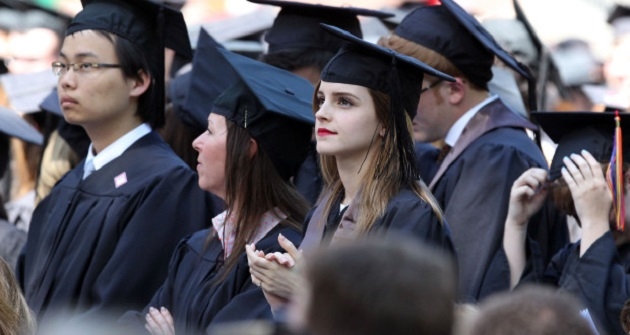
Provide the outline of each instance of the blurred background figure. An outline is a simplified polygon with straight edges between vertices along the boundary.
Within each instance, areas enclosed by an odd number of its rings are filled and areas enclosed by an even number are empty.
[[[21,117],[11,110],[0,106],[0,178],[6,175],[10,168],[11,157],[10,152],[10,142],[12,138],[18,138],[35,146],[42,141],[42,137],[38,130],[33,127]],[[14,217],[10,216],[4,206],[0,206],[0,258],[4,259],[11,267],[14,267],[19,253],[26,241],[26,230],[24,226],[15,224]],[[2,193],[0,193],[0,204],[4,204]]]
[[[625,5],[618,3],[614,8],[610,14],[607,21],[613,29],[614,33],[614,39],[611,51],[604,63],[604,73],[606,81],[606,89],[599,103],[601,108],[605,110],[614,110],[618,109],[626,112],[630,106],[630,8]]]
[[[535,286],[531,285],[512,292],[500,293],[490,297],[480,305],[478,318],[470,331],[469,335],[554,335],[561,334],[584,335],[597,335],[590,320],[580,314],[580,302],[572,296],[544,286]]]
[[[36,327],[35,319],[26,303],[14,274],[10,266],[7,262],[0,258],[0,334],[7,335],[27,335],[34,334]]]
[[[69,17],[44,8],[30,2],[18,1],[3,1],[5,8],[0,13],[12,18],[5,27],[6,31],[6,49],[0,55],[8,73],[0,76],[0,105],[11,109],[41,131],[46,127],[46,114],[40,112],[38,105],[56,84],[56,79],[50,70],[50,64],[56,59],[61,43],[61,38]],[[6,206],[10,222],[27,232],[35,205],[37,177],[43,148],[43,142],[34,144],[14,138],[11,142],[11,166],[3,181]]]
[[[301,289],[291,305],[289,314],[292,327],[297,332],[306,330],[310,335],[326,335],[417,334],[450,335],[454,319],[454,305],[456,285],[455,267],[453,260],[443,252],[402,236],[393,235],[388,238],[369,239],[322,249],[312,256],[305,269],[306,286]]]

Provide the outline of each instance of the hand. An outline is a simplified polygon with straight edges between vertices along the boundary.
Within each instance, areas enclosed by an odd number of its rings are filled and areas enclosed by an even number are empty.
[[[582,155],[574,154],[563,159],[565,166],[561,171],[564,179],[568,186],[571,193],[579,220],[583,229],[588,229],[595,225],[607,228],[609,227],[609,217],[612,205],[612,197],[601,166],[590,153],[583,150]]]
[[[256,250],[253,244],[246,246],[246,250],[251,277],[254,284],[261,287],[271,307],[275,310],[286,304],[295,291],[296,286],[301,284],[301,278],[294,266],[302,262],[302,253],[287,239],[280,234],[278,238],[280,244],[288,253],[270,253],[266,255],[261,251]]]
[[[506,224],[512,227],[522,229],[527,227],[528,222],[532,215],[536,213],[542,207],[548,192],[546,185],[548,175],[546,170],[538,168],[531,168],[523,173],[519,178],[515,180],[511,189],[509,206],[506,220]]]
[[[172,316],[168,310],[164,306],[159,310],[150,306],[149,312],[146,316],[146,321],[145,328],[153,335],[174,335],[175,333],[174,322]]]

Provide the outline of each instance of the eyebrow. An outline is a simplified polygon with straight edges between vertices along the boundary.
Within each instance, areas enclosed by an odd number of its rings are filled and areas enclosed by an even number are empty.
[[[332,95],[333,97],[344,96],[349,96],[354,98],[360,101],[362,100],[357,96],[349,92],[345,92],[341,91],[343,92],[333,92]],[[324,92],[322,92],[321,90],[316,93],[318,94],[324,94]]]
[[[97,58],[99,57],[95,54],[91,52],[83,52],[74,55],[74,58],[82,58],[93,57]],[[59,56],[63,58],[67,58],[69,57],[62,52],[60,52]]]

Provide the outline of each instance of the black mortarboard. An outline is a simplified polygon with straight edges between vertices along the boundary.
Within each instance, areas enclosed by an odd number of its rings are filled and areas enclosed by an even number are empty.
[[[454,81],[454,78],[437,70],[414,58],[394,51],[390,49],[363,40],[340,28],[322,24],[322,29],[335,37],[348,43],[334,56],[322,71],[321,76],[322,81],[359,85],[392,95],[396,93],[390,90],[397,85],[401,88],[400,96],[405,110],[411,118],[415,117],[424,73],[445,80]],[[392,82],[392,73],[397,72],[398,84]]]
[[[496,54],[504,63],[529,81],[532,77],[529,69],[515,59],[503,49],[480,23],[452,0],[441,0],[442,5],[420,7],[410,13],[395,30],[396,35],[421,45],[434,51],[448,59],[472,82],[481,87],[486,87],[492,76],[491,68]]]
[[[293,176],[305,158],[308,151],[314,120],[312,109],[313,87],[309,82],[289,72],[223,49],[217,49],[238,75],[238,81],[219,96],[214,102],[211,112],[224,116],[247,130],[269,157],[276,168],[280,176],[286,180]],[[193,98],[192,90],[189,94],[189,99]]]
[[[607,21],[613,28],[615,33],[615,36],[618,37],[625,34],[630,33],[630,7],[625,6],[617,3],[609,15]]]
[[[67,36],[82,30],[99,30],[106,31],[127,40],[140,47],[149,61],[149,65],[154,83],[154,100],[158,103],[155,107],[156,119],[155,126],[161,126],[164,121],[164,47],[171,49],[181,56],[187,59],[192,59],[192,52],[185,22],[181,12],[175,10],[166,5],[145,0],[131,0],[127,1],[115,0],[82,0],[83,10],[77,14],[68,27],[66,32]]]
[[[407,133],[408,136],[397,136],[397,144],[400,151],[397,153],[399,158],[408,162],[403,162],[402,167],[411,166],[415,163],[413,142],[408,131],[404,113],[408,113],[411,119],[416,115],[423,79],[425,73],[443,80],[454,81],[454,78],[437,70],[414,58],[399,53],[392,50],[360,39],[348,32],[333,26],[322,24],[322,29],[346,43],[329,62],[321,72],[321,81],[357,85],[365,87],[388,94],[394,116],[388,125],[388,129],[395,129],[397,135]],[[417,172],[405,171],[403,179],[410,180],[417,180]]]
[[[554,180],[562,176],[560,171],[564,164],[562,159],[574,153],[579,154],[582,150],[586,150],[600,162],[606,162],[610,161],[613,145],[615,126],[614,113],[600,112],[532,112],[531,115],[554,142],[558,145],[551,163],[549,179]],[[620,113],[622,131],[626,134],[630,134],[630,114]],[[622,145],[629,149],[630,136],[624,136]],[[629,161],[630,150],[624,150],[624,161]]]
[[[319,24],[324,23],[339,27],[348,31],[358,37],[363,38],[361,28],[357,16],[366,16],[380,18],[385,18],[395,16],[389,13],[354,7],[337,7],[288,1],[266,0],[247,0],[254,3],[278,6],[282,8],[278,14],[271,29],[267,32],[265,39],[269,44],[269,53],[295,49],[321,49],[335,52],[340,48],[339,40],[329,38],[331,37],[320,29]]]
[[[170,84],[171,97],[174,105],[174,110],[183,121],[196,128],[205,129],[207,125],[207,119],[215,98],[238,80],[237,74],[216,48],[223,48],[202,27],[199,37],[191,71],[175,78]]]
[[[5,107],[0,107],[0,132],[23,140],[30,143],[41,145],[43,142],[43,135],[15,112]]]

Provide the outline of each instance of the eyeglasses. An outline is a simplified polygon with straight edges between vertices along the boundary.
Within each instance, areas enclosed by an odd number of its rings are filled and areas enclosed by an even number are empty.
[[[53,62],[52,67],[53,73],[58,76],[61,76],[67,73],[71,67],[76,73],[84,74],[88,74],[94,72],[99,69],[104,68],[118,68],[123,67],[119,64],[92,63],[91,62],[69,63],[68,64],[60,62]]]
[[[433,88],[440,84],[440,83],[444,80],[440,79],[438,80],[426,87],[421,89],[420,94],[420,95]]]

